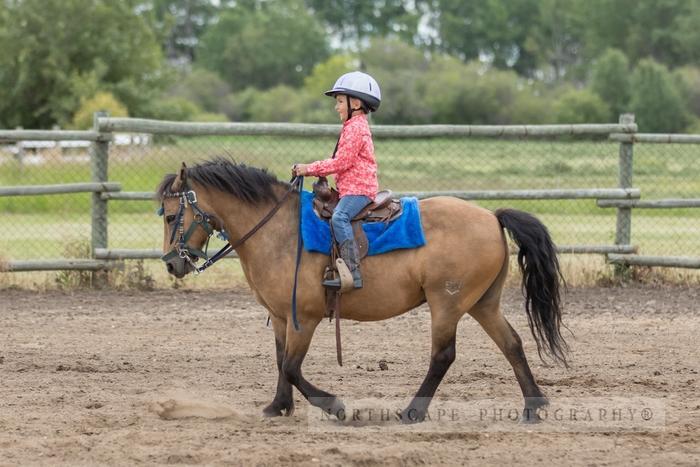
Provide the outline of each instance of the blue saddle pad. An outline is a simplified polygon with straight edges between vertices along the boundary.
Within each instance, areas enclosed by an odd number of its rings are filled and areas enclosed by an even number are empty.
[[[363,227],[369,243],[368,255],[375,255],[399,249],[416,248],[425,245],[425,238],[420,219],[420,215],[417,198],[413,197],[405,197],[400,200],[404,211],[401,216],[388,224],[381,222],[364,223]],[[302,209],[302,236],[304,248],[308,251],[330,255],[332,242],[330,227],[327,222],[320,219],[313,210],[313,192],[303,191],[301,195]]]

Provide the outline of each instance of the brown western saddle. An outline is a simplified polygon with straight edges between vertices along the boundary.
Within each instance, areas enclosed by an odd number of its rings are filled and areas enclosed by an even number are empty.
[[[400,200],[392,199],[392,191],[386,190],[378,193],[374,201],[367,206],[356,216],[352,219],[351,223],[359,252],[359,258],[364,258],[368,252],[368,241],[361,224],[367,222],[383,222],[388,223],[402,215],[402,208]],[[349,287],[342,287],[338,289],[326,288],[326,315],[329,319],[336,318],[335,328],[336,332],[336,347],[338,364],[342,366],[342,355],[340,333],[340,300],[342,293],[352,289],[352,277],[343,280],[344,273],[349,275],[349,271],[345,272],[336,267],[339,256],[338,246],[334,240],[330,258],[330,263],[325,269],[323,279],[332,279],[337,275],[341,275],[341,284],[349,279]],[[339,193],[328,185],[327,177],[319,177],[317,182],[313,183],[313,191],[314,195],[313,204],[315,213],[329,224],[335,208],[339,201]]]
[[[392,199],[392,192],[389,190],[379,191],[373,202],[368,205],[357,215],[352,219],[351,223],[360,254],[360,258],[364,258],[367,254],[368,250],[368,242],[361,224],[367,222],[383,222],[387,223],[399,217],[402,213],[402,207],[399,199]],[[313,192],[315,196],[313,200],[314,210],[319,217],[329,223],[335,208],[339,201],[339,193],[334,189],[329,186],[326,177],[319,177],[317,182],[313,183]]]

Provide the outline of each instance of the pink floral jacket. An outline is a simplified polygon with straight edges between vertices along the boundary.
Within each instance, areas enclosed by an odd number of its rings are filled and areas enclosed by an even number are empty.
[[[307,167],[307,175],[322,176],[334,174],[337,188],[341,197],[349,195],[364,195],[374,200],[378,190],[377,165],[375,157],[371,132],[365,114],[361,113],[355,115],[344,123],[341,134],[335,158],[314,162]]]

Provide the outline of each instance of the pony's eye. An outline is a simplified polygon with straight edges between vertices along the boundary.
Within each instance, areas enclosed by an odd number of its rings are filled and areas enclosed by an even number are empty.
[[[176,216],[174,215],[169,215],[165,217],[167,224],[172,224],[175,220]]]

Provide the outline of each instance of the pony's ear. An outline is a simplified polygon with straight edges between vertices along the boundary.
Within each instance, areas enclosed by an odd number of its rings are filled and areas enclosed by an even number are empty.
[[[186,181],[186,172],[187,166],[183,160],[180,170],[171,187],[171,191],[174,193],[180,191]]]

